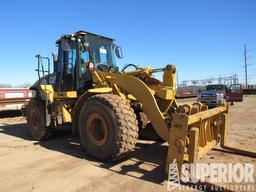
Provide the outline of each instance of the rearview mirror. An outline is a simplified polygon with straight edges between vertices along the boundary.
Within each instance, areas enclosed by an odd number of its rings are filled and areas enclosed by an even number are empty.
[[[115,46],[114,50],[115,48],[115,53],[117,57],[117,58],[122,59],[123,57],[122,51],[121,47],[117,46]]]

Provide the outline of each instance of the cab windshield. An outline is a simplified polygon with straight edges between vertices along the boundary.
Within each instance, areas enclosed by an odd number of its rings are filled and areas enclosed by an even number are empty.
[[[101,64],[102,65],[115,66],[116,64],[115,60],[114,51],[113,52],[114,45],[112,40],[102,38],[93,36],[85,36],[83,40],[84,48],[82,51],[82,59],[89,61],[89,60],[93,62],[94,63],[96,67]]]

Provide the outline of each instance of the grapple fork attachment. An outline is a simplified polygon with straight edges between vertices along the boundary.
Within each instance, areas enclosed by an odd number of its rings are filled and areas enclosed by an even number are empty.
[[[224,105],[214,109],[206,110],[207,108],[203,107],[199,104],[194,104],[191,106],[188,105],[184,106],[186,112],[174,114],[172,125],[171,129],[170,129],[168,154],[167,161],[167,166],[176,159],[179,171],[180,171],[184,160],[193,163],[200,158],[206,153],[210,150],[220,141],[222,146],[225,144],[227,114],[228,110],[227,105]]]
[[[194,163],[208,152],[220,142],[220,147],[232,151],[238,154],[247,156],[256,157],[255,153],[227,146],[226,143],[227,118],[228,108],[227,104],[223,104],[222,106],[212,109],[206,111],[207,108],[200,106],[200,104],[195,104],[191,105],[184,105],[184,113],[180,113],[174,114],[172,125],[171,130],[170,128],[169,143],[166,171],[168,172],[169,168],[169,164],[176,160],[179,172],[180,174],[183,162],[186,161],[190,163]]]

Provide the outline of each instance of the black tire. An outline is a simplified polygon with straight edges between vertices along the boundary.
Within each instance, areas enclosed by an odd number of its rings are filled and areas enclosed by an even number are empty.
[[[36,99],[31,99],[28,104],[26,108],[26,115],[28,126],[28,131],[31,136],[36,140],[43,140],[49,138],[51,134],[50,130],[46,127],[45,114],[45,106],[44,102]]]
[[[82,108],[80,112],[79,121],[79,132],[83,148],[91,155],[102,161],[112,161],[117,160],[123,157],[130,152],[134,150],[137,141],[138,135],[138,125],[135,113],[127,101],[123,100],[119,96],[111,94],[99,94],[89,98]]]

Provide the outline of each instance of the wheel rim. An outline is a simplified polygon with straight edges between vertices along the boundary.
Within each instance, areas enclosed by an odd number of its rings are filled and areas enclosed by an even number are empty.
[[[37,114],[35,110],[33,109],[32,108],[30,115],[30,121],[31,127],[35,130],[37,130],[38,125],[39,121],[38,115]]]
[[[88,116],[88,119],[86,125],[87,132],[91,141],[92,141],[94,145],[101,146],[107,143],[109,135],[109,130],[108,125],[105,119],[101,114],[97,113],[93,113]]]

